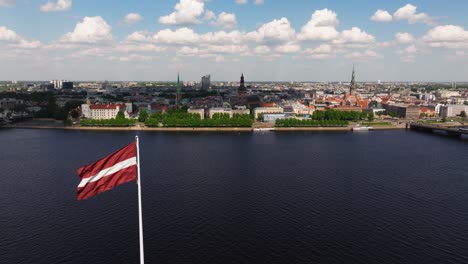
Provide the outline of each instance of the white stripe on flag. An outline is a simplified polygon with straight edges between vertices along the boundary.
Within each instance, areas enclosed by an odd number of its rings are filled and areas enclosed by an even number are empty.
[[[83,187],[90,182],[94,182],[99,180],[104,177],[108,176],[117,172],[121,170],[137,164],[136,159],[136,157],[133,157],[126,160],[120,162],[110,167],[103,170],[99,171],[99,173],[93,176],[86,178],[82,179],[79,184],[78,187],[79,188]]]

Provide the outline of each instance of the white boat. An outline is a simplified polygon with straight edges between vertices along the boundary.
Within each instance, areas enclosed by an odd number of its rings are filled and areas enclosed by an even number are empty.
[[[356,125],[352,127],[352,131],[368,131],[373,129],[373,127],[364,126]]]
[[[272,131],[275,129],[273,128],[254,128],[253,131],[256,132],[265,132]]]

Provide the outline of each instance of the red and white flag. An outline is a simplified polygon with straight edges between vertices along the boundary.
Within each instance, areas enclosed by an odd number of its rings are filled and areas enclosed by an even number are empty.
[[[78,174],[81,180],[78,186],[77,193],[77,200],[84,200],[113,188],[117,186],[137,179],[137,150],[135,142],[93,163],[78,169]]]

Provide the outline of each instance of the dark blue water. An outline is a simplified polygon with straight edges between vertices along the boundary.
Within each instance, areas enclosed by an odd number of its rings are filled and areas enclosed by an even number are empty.
[[[468,141],[409,131],[375,131],[367,133],[269,133],[265,134],[209,133],[140,133],[146,263],[468,263]],[[135,133],[92,132],[14,129],[0,131],[0,263],[138,263],[138,249],[137,186],[130,183],[86,201],[76,202],[77,169],[131,142]]]

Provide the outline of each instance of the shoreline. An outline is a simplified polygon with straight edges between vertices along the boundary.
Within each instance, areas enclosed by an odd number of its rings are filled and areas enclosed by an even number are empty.
[[[254,132],[254,128],[248,127],[170,127],[160,128],[138,127],[137,126],[131,127],[81,127],[51,126],[29,125],[5,125],[4,127],[0,126],[0,128],[6,128],[13,129],[17,128],[30,129],[51,129],[66,130],[89,131],[137,131],[160,132]],[[345,131],[352,132],[352,127],[277,127],[279,128],[274,128],[269,132],[282,132],[305,131],[327,132],[338,131],[346,132]],[[405,126],[376,126],[371,130],[394,130],[405,129]]]

